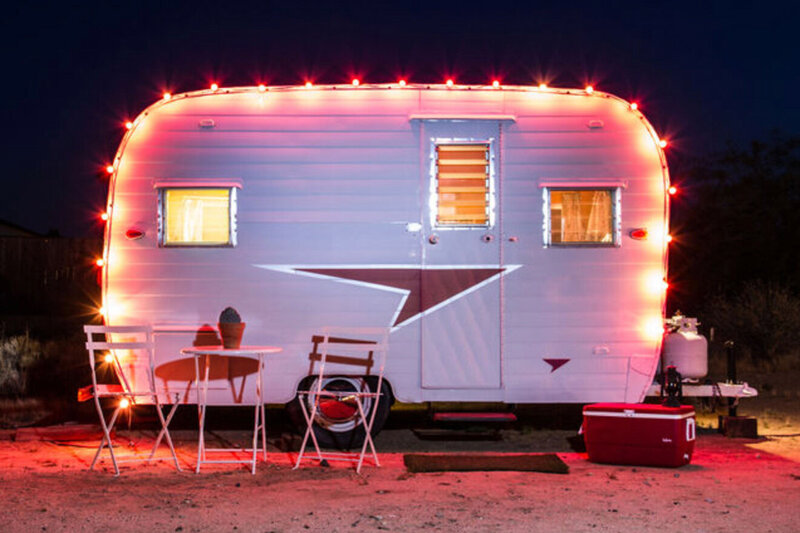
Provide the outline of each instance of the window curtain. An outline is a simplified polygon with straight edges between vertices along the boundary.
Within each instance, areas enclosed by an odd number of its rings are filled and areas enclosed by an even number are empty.
[[[612,231],[611,224],[612,220],[611,211],[611,191],[594,191],[591,202],[591,209],[589,214],[585,237],[583,240],[591,242],[612,242]]]
[[[579,242],[584,240],[584,233],[583,222],[581,216],[581,200],[579,191],[564,191],[562,194],[562,242]]]
[[[562,214],[562,237],[561,242],[592,243],[607,243],[613,241],[611,191],[606,190],[584,191],[565,191],[561,192]]]

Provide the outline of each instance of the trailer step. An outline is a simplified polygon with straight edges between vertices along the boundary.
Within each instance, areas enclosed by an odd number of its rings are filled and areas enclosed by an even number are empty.
[[[498,441],[502,440],[502,434],[496,429],[466,430],[427,428],[419,428],[412,431],[418,439],[430,441]]]
[[[517,418],[515,414],[510,412],[439,412],[433,414],[433,422],[464,423],[509,423],[516,422]]]

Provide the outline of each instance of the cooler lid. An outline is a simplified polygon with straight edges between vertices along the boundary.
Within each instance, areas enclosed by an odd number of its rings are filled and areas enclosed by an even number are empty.
[[[658,404],[605,403],[598,403],[594,404],[586,405],[583,410],[584,415],[590,416],[595,415],[601,416],[602,413],[615,414],[613,413],[633,415],[635,414],[642,415],[658,415],[658,417],[671,418],[682,418],[694,415],[694,407],[690,405],[683,405],[679,407],[669,407]]]

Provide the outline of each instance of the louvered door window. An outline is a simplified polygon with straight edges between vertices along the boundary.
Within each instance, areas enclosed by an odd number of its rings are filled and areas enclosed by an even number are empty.
[[[436,223],[440,226],[487,226],[489,222],[490,181],[489,156],[490,145],[486,143],[473,143],[469,144],[440,144],[436,146],[437,166],[436,174],[437,184],[436,190],[437,200]]]

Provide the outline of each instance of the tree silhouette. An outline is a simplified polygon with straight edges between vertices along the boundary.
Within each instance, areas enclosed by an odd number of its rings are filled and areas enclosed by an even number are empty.
[[[788,137],[776,132],[767,141],[753,141],[746,149],[731,145],[723,152],[700,159],[674,161],[672,175],[681,177],[681,197],[676,198],[672,206],[672,226],[675,237],[670,253],[670,277],[675,290],[670,294],[669,311],[677,309],[698,314],[712,295],[732,295],[741,289],[746,282],[758,280],[777,284],[786,288],[796,295],[800,289],[800,137]]]

